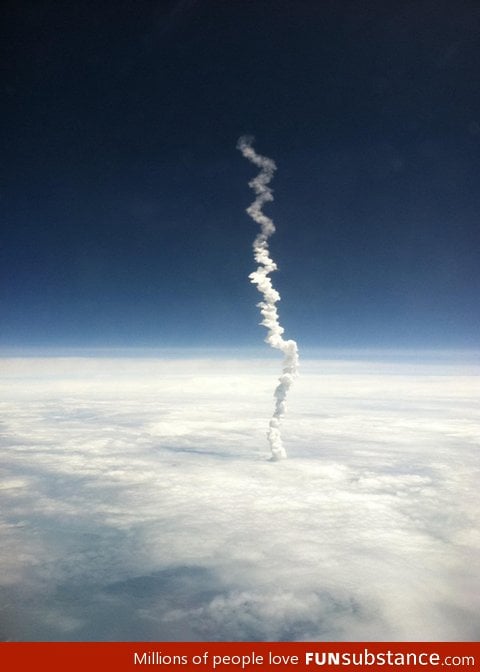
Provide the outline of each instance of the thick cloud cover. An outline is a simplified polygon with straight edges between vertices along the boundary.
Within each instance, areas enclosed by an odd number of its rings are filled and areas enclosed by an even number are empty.
[[[1,403],[3,414],[1,448],[0,628],[3,640],[356,640],[478,640],[480,558],[478,446],[479,442],[478,366],[438,363],[419,364],[342,361],[307,361],[291,398],[283,435],[291,459],[280,463],[269,463],[266,433],[278,362],[269,361],[60,358],[2,359]]]

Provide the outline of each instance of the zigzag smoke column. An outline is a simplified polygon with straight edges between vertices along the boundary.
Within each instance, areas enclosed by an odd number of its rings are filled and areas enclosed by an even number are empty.
[[[244,135],[238,140],[237,147],[247,159],[260,168],[260,173],[249,184],[256,194],[256,198],[246,211],[260,226],[260,231],[253,242],[254,257],[259,266],[249,277],[264,299],[258,304],[263,319],[260,324],[264,325],[268,331],[265,341],[271,346],[282,351],[284,355],[283,370],[274,394],[276,400],[274,412],[269,424],[268,437],[273,460],[279,460],[286,457],[286,452],[283,446],[280,428],[280,423],[286,409],[286,396],[297,374],[299,361],[297,343],[293,340],[283,340],[284,329],[280,325],[276,304],[281,298],[278,291],[274,289],[269,274],[278,268],[269,255],[268,239],[276,230],[273,221],[262,212],[263,204],[273,200],[272,190],[268,186],[276,169],[274,161],[256,153],[252,146],[253,138]]]

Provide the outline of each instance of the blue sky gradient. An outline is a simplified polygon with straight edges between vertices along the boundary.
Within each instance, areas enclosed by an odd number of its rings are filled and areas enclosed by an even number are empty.
[[[3,80],[7,100],[0,130],[3,148],[0,210],[4,235],[0,254],[2,347],[256,347],[265,335],[258,325],[257,294],[247,279],[254,266],[251,245],[257,230],[244,211],[253,198],[247,184],[256,172],[234,149],[238,137],[245,132],[256,135],[256,149],[276,160],[275,202],[267,207],[278,228],[270,247],[279,269],[272,279],[283,297],[279,310],[287,335],[304,347],[473,348],[479,341],[480,92],[478,88],[480,11],[477,3],[462,1],[454,6],[431,1],[394,3],[312,2],[191,2],[55,3],[5,2],[1,30],[6,56]]]

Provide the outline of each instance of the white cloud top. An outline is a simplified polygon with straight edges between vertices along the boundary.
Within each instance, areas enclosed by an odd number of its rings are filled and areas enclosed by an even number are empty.
[[[274,466],[263,460],[263,425],[275,361],[172,361],[133,359],[50,359],[3,359],[0,398],[3,411],[0,550],[0,634],[4,639],[37,640],[343,640],[478,640],[478,586],[480,562],[478,471],[479,416],[477,371],[466,366],[389,364],[306,361],[292,406],[292,419],[285,431],[296,457]]]

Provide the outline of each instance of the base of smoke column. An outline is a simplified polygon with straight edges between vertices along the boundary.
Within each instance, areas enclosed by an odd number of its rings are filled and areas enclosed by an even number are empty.
[[[287,459],[287,453],[283,453],[280,455],[272,455],[272,456],[268,458],[267,462],[280,462]]]
[[[287,455],[282,443],[280,428],[280,418],[273,416],[269,423],[269,429],[267,433],[267,437],[269,442],[272,455],[271,457],[271,461],[279,461],[286,458]]]
[[[272,454],[268,461],[273,462],[277,462],[282,460],[287,459],[287,455],[285,451],[282,449],[283,450],[279,451],[272,452]]]

